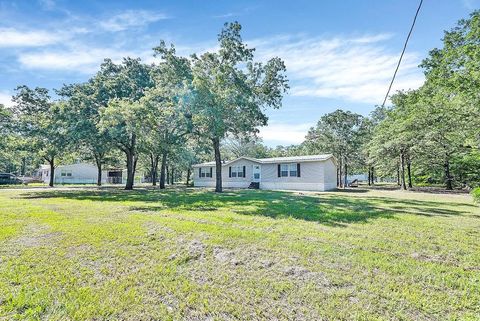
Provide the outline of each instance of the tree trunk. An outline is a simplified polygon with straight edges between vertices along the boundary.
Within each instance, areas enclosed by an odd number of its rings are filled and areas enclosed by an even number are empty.
[[[26,170],[26,158],[24,157],[22,157],[21,173],[22,176],[25,176]]]
[[[345,189],[348,185],[348,173],[347,162],[345,159],[344,170],[344,184],[343,188]]]
[[[158,169],[159,155],[150,154],[151,166],[151,173],[152,186],[156,186],[157,181]]]
[[[372,169],[369,165],[368,167],[368,186],[369,186],[373,185],[371,184],[372,182]]]
[[[400,178],[400,166],[401,165],[397,164],[397,185],[399,186],[401,185]]]
[[[450,174],[450,165],[448,160],[445,160],[444,167],[445,179],[446,185],[446,189],[448,190],[452,190],[453,188],[452,182],[452,178]]]
[[[186,177],[186,186],[190,186],[189,185],[190,178],[191,172],[190,166],[187,170]]]
[[[48,161],[50,165],[50,172],[49,187],[54,187],[54,180],[55,170],[54,161],[54,157],[48,160]]]
[[[95,151],[93,154],[97,168],[97,186],[101,186],[102,184],[102,165],[103,155],[99,153],[95,153]]]
[[[373,185],[375,184],[374,179],[375,175],[374,177],[374,166],[372,166],[371,169],[371,184]]]
[[[101,162],[97,162],[97,186],[101,186],[102,184],[102,164]]]
[[[412,183],[411,170],[411,162],[409,156],[407,159],[407,169],[408,183],[408,187],[411,188],[413,187]]]
[[[126,183],[125,190],[131,190],[133,189],[134,181],[134,170],[135,164],[133,152],[129,151],[126,152],[127,162],[127,179]]]
[[[160,175],[160,179],[159,186],[160,184],[160,189],[165,189],[165,176],[166,166],[167,154],[165,151],[162,155],[161,168]]]
[[[215,138],[211,141],[213,141],[213,145],[214,149],[216,166],[216,181],[215,192],[220,193],[222,192],[222,170],[221,166],[222,166],[221,162],[220,145],[219,138]]]
[[[175,173],[174,167],[171,167],[171,185],[174,185],[175,179],[174,173]]]
[[[405,181],[405,161],[403,151],[400,155],[401,171],[401,187],[405,190],[407,189]]]
[[[340,172],[339,174],[339,169],[337,166],[336,171],[336,178],[337,184],[336,184],[338,188],[340,186],[340,182],[339,178]]]

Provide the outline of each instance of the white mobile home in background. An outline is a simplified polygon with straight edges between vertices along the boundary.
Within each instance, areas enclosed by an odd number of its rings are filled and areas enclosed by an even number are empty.
[[[251,187],[270,190],[302,190],[323,191],[335,189],[337,184],[337,167],[335,158],[330,154],[323,155],[315,155],[256,159],[247,157],[242,157],[222,164],[222,186],[228,188],[246,188]],[[215,162],[208,162],[194,165],[194,186],[205,187],[214,187],[216,179],[215,172]]]
[[[75,163],[77,164],[64,165],[60,165],[55,168],[54,175],[54,184],[96,184],[97,180],[98,170],[96,166],[88,163]],[[121,184],[125,182],[126,178],[126,170],[119,169],[102,170],[102,184],[108,183],[111,184]],[[49,183],[50,179],[50,165],[42,165],[38,171],[38,175],[44,183]]]

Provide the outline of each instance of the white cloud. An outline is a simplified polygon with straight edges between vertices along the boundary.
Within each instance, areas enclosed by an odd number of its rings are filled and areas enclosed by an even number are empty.
[[[256,40],[252,42],[257,48],[257,53],[265,59],[275,56],[281,57],[286,63],[288,75],[291,80],[291,94],[295,96],[308,96],[343,99],[357,102],[381,104],[398,60],[399,52],[386,47],[381,43],[393,36],[388,34],[379,34],[354,37],[312,38],[285,36],[276,37],[268,40]],[[421,85],[423,81],[423,75],[417,67],[420,61],[418,55],[407,50],[392,90],[415,88]]]
[[[12,96],[9,92],[1,91],[0,92],[0,104],[2,104],[8,107],[12,106],[13,104],[12,99],[11,101]]]
[[[40,5],[45,9],[47,10],[51,10],[55,8],[56,4],[54,0],[39,0]]]
[[[308,123],[291,125],[291,124],[275,122],[271,122],[268,126],[260,128],[260,132],[259,135],[263,140],[266,144],[271,146],[281,144],[298,144],[304,141],[305,136],[312,125],[313,124],[306,124]]]
[[[238,15],[231,12],[228,13],[222,14],[211,16],[214,18],[227,18],[232,17],[236,15]]]
[[[109,58],[118,63],[124,57],[138,57],[137,53],[112,49],[81,47],[72,47],[72,48],[56,51],[55,50],[20,54],[19,61],[23,67],[34,69],[53,70],[74,71],[87,74],[91,74],[97,71],[105,58]]]
[[[386,47],[385,42],[393,37],[390,33],[337,37],[311,37],[286,35],[245,41],[257,49],[257,59],[264,60],[277,55],[285,60],[291,87],[290,94],[296,96],[319,97],[341,99],[349,101],[373,104],[381,104],[397,62],[399,53],[395,48]],[[151,48],[156,43],[143,43],[140,49],[131,50],[124,44],[115,48],[87,44],[81,41],[82,28],[70,32],[78,35],[76,43],[66,42],[64,47],[57,46],[43,50],[18,53],[18,59],[22,67],[34,69],[75,71],[87,74],[95,72],[104,58],[110,58],[118,62],[123,56],[140,57],[148,63],[153,61]],[[407,50],[392,90],[416,88],[423,83],[423,75],[418,68],[419,56]],[[164,15],[145,11],[127,11],[104,22],[104,27],[109,26],[110,30],[122,30],[128,26],[141,25],[164,17]],[[217,49],[212,42],[176,45],[179,54],[201,53],[207,49],[212,50]],[[49,39],[43,41],[48,44]]]
[[[144,10],[129,10],[122,13],[116,15],[104,21],[100,22],[100,26],[105,30],[114,32],[118,31],[122,31],[134,27],[141,27],[160,20],[168,19],[167,15],[163,13]]]
[[[59,42],[65,38],[57,33],[53,32],[49,32],[41,30],[30,31],[23,31],[12,28],[0,28],[0,47],[35,47],[51,45]]]

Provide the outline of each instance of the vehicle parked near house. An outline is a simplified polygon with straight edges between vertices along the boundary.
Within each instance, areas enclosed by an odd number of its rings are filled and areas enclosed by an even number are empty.
[[[5,185],[22,184],[24,183],[23,180],[22,180],[15,175],[10,173],[0,173],[0,185]]]

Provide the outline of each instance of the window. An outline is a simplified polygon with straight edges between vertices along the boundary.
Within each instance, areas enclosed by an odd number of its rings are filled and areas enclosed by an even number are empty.
[[[208,177],[206,178],[211,178],[212,176],[212,167],[208,167],[206,168],[199,168],[199,177],[203,178]]]
[[[205,171],[206,177],[211,178],[212,176],[212,167],[208,168],[206,168]]]
[[[64,177],[72,177],[72,173],[71,171],[63,170],[61,172],[61,176]]]
[[[230,177],[236,178],[237,177],[242,178],[240,177],[244,177],[244,171],[243,167],[245,166],[231,166],[230,169]]]
[[[295,163],[292,163],[288,164],[279,164],[278,167],[278,177],[300,177],[300,171],[299,173],[300,168],[300,164]]]
[[[289,164],[289,176],[292,177],[297,177],[297,164]]]
[[[253,168],[253,178],[256,180],[260,179],[260,166],[258,165],[254,165]]]

